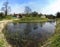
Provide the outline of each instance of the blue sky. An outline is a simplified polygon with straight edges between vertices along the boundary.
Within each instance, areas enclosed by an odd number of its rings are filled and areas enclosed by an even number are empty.
[[[11,5],[11,13],[23,13],[24,12],[24,8],[25,6],[29,6],[32,10],[33,11],[37,11],[38,13],[49,14],[54,14],[59,11],[60,11],[60,0],[8,0],[9,2],[10,7]],[[0,10],[3,4],[3,2],[7,1],[5,0],[0,0]]]

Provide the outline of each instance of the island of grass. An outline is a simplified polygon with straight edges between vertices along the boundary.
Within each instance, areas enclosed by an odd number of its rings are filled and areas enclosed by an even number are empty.
[[[36,17],[23,17],[25,18],[20,18],[17,20],[13,20],[13,22],[44,22],[48,21],[48,18],[44,18]]]

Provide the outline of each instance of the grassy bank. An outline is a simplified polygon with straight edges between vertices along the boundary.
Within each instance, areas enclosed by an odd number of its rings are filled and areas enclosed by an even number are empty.
[[[14,20],[14,22],[44,22],[48,21],[48,18],[44,18],[36,17],[23,17],[25,18],[21,18],[18,20]]]
[[[44,22],[48,21],[48,18],[44,18],[38,17],[28,17],[18,18],[10,16],[7,16],[3,18],[0,18],[0,21],[7,20],[18,19],[20,20],[12,20],[15,22]]]
[[[10,47],[10,45],[6,40],[6,38],[5,38],[3,33],[1,31],[0,34],[0,47]]]
[[[45,47],[60,47],[60,19],[57,19],[56,22],[57,22],[55,34],[49,39],[49,42],[52,42]]]

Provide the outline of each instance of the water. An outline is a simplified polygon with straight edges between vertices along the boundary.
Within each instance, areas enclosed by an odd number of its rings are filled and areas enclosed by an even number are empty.
[[[17,46],[15,47],[25,47],[25,46],[28,47],[38,47],[38,43],[41,43],[42,44],[50,37],[55,33],[55,30],[56,22],[43,22],[39,23],[8,23],[6,27],[6,30],[4,34],[5,34],[6,38],[10,44],[15,45]],[[24,46],[22,46],[23,44]],[[33,45],[32,46],[32,44],[33,44]],[[35,45],[36,46],[34,46],[34,45]],[[13,47],[14,47],[14,46],[13,45]]]

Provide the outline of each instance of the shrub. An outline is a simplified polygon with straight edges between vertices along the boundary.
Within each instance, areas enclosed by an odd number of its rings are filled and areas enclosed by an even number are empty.
[[[2,40],[0,40],[0,47],[4,47],[4,41]]]
[[[4,18],[6,19],[12,19],[12,16],[9,15]]]

